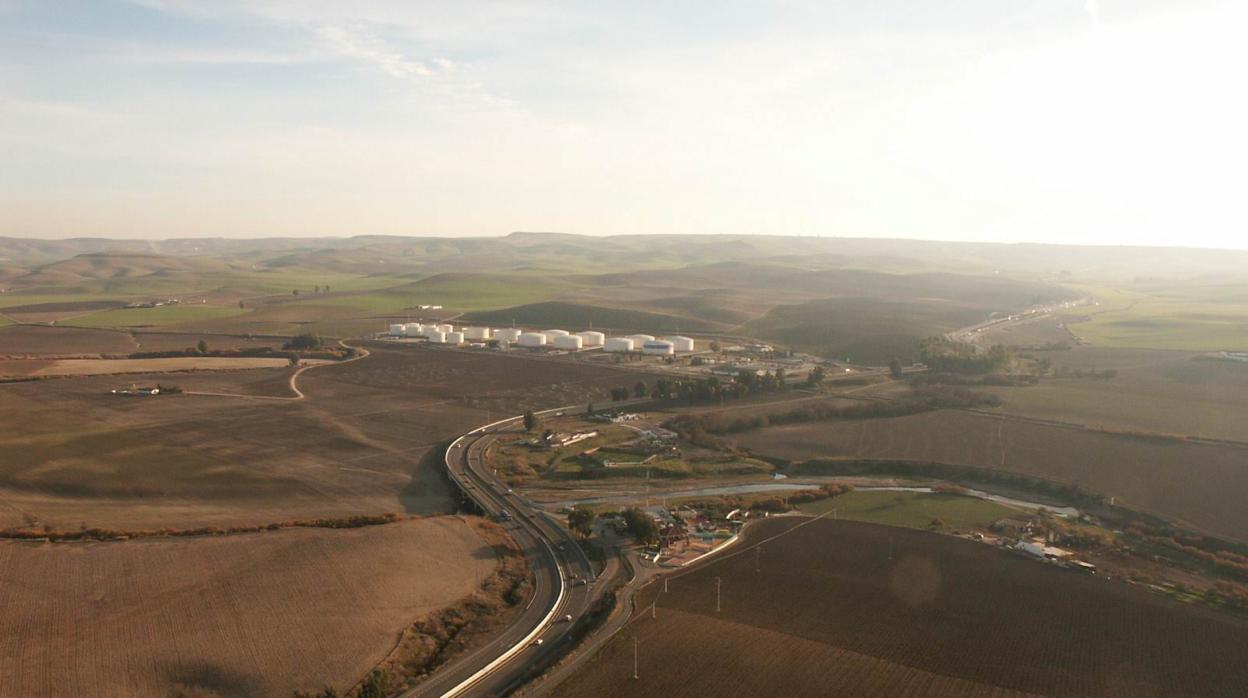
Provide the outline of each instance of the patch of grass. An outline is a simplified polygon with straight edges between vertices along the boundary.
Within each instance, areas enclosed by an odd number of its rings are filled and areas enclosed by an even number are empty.
[[[574,283],[546,276],[535,276],[519,274],[442,274],[394,289],[394,292],[413,298],[416,303],[441,305],[466,312],[490,310],[540,301],[549,298],[562,291],[575,287]]]
[[[1018,515],[1017,510],[989,501],[963,495],[889,491],[855,491],[840,496],[799,505],[798,509],[806,513],[821,514],[836,509],[836,518],[912,528],[927,529],[934,520],[939,520],[949,529],[983,528],[997,520]]]

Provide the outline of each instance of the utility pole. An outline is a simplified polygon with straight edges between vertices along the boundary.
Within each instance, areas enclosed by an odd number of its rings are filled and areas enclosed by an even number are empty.
[[[888,559],[891,561],[893,558],[893,536],[890,535],[889,540],[889,548]]]
[[[664,593],[668,593],[668,577],[664,575],[664,590],[663,588]]]
[[[633,680],[639,680],[638,665],[638,639],[634,636],[634,669]]]
[[[716,585],[716,611],[719,612],[721,611],[721,587],[722,579],[719,577],[715,577]]]
[[[756,573],[761,572],[761,546],[756,547],[756,552],[755,569]]]
[[[657,618],[657,598],[652,604],[652,619]]]

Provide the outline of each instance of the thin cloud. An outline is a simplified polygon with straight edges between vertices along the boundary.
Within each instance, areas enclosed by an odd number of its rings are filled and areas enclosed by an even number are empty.
[[[343,56],[373,65],[387,74],[399,79],[432,77],[438,73],[436,67],[441,67],[436,61],[433,66],[424,62],[407,57],[378,38],[340,26],[330,25],[319,28],[318,34],[330,49]]]

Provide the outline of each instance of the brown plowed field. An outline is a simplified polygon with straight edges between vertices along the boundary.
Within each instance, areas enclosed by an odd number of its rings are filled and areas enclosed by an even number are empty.
[[[797,460],[825,457],[929,461],[1007,470],[1080,485],[1088,490],[1115,497],[1119,503],[1178,519],[1218,535],[1248,540],[1248,449],[1230,446],[1199,444],[1059,427],[958,411],[938,411],[900,418],[813,422],[760,429],[732,436],[737,443],[759,454]]]
[[[77,355],[128,354],[139,350],[129,333],[122,331],[29,325],[14,325],[0,328],[0,356],[29,355]]]
[[[454,506],[451,489],[434,449],[438,444],[480,424],[523,411],[603,399],[611,386],[634,384],[639,374],[606,368],[489,354],[421,348],[397,349],[379,345],[363,360],[308,369],[298,380],[303,400],[263,400],[254,396],[290,396],[288,369],[264,369],[216,374],[197,373],[85,377],[0,385],[0,498],[0,527],[18,525],[30,518],[61,530],[86,525],[123,529],[266,523],[283,519],[362,514],[446,512]],[[185,390],[250,396],[171,395],[152,398],[119,398],[108,391],[135,383],[174,383]]]
[[[203,539],[150,539],[115,543],[39,545],[0,541],[0,695],[129,696],[167,697],[183,690],[204,689],[222,696],[289,696],[293,690],[333,685],[342,693],[390,651],[401,630],[415,619],[470,594],[497,564],[493,552],[470,526],[455,516],[347,530],[305,529]]]
[[[1065,696],[1242,696],[1248,692],[1248,622],[1207,609],[1182,605],[1126,584],[1069,572],[964,539],[861,523],[781,517],[754,524],[737,551],[672,580],[667,594],[657,582],[640,594],[639,607],[657,598],[657,619],[643,611],[595,657],[555,691],[557,695],[654,696],[760,695],[933,696],[1011,696],[1029,693]],[[632,680],[634,637],[639,641],[639,680]],[[715,611],[715,579],[722,578],[722,612]],[[764,539],[760,555],[749,546]]]

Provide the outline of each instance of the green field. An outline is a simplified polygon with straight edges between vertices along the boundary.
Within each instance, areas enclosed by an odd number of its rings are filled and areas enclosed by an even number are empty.
[[[864,522],[923,529],[930,528],[933,521],[940,520],[947,529],[983,528],[1000,519],[1019,515],[1019,511],[993,502],[969,496],[898,491],[855,491],[840,496],[799,505],[798,509],[806,513],[821,514],[836,509],[836,518]]]
[[[1248,285],[1225,285],[1207,286],[1180,285],[1161,288],[1140,287],[1127,290],[1084,287],[1103,303],[1089,313],[1090,320],[1071,324],[1070,328],[1075,334],[1093,345],[1129,348],[1145,348],[1195,351],[1248,350]]]

